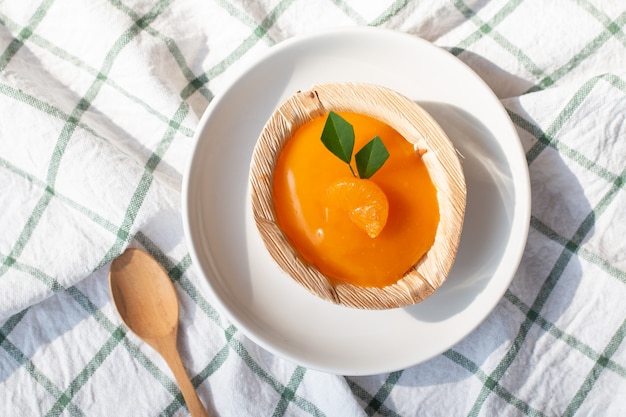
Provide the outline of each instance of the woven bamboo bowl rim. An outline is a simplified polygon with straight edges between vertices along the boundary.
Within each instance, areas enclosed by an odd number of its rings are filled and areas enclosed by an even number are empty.
[[[461,234],[466,204],[466,188],[464,175],[456,150],[442,129],[424,109],[413,101],[390,89],[376,85],[357,83],[327,83],[313,86],[309,91],[298,92],[281,104],[273,113],[263,129],[254,149],[250,169],[251,201],[253,216],[262,239],[268,251],[277,264],[298,283],[317,296],[334,303],[361,309],[387,309],[411,305],[422,301],[431,295],[445,280],[454,262]],[[299,255],[280,228],[276,219],[272,195],[273,172],[279,155],[285,144],[300,126],[317,117],[331,112],[352,112],[370,116],[391,126],[417,149],[427,151],[422,157],[437,190],[440,218],[433,246],[398,282],[383,288],[357,286],[347,283],[332,284],[324,275]]]

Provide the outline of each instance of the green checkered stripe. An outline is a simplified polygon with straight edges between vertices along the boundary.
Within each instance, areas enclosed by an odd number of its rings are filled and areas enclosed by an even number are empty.
[[[433,2],[433,6],[459,21],[435,41],[482,73],[477,55],[523,77],[526,84],[503,102],[521,137],[531,174],[534,202],[528,246],[517,277],[492,315],[464,341],[431,361],[392,374],[363,377],[331,377],[272,357],[247,339],[217,312],[195,283],[190,257],[183,246],[164,251],[157,231],[137,225],[173,151],[190,142],[194,128],[193,112],[207,107],[225,74],[245,55],[274,44],[287,19],[295,20],[313,4],[346,24],[383,26],[420,33],[420,2],[387,1],[374,12],[355,1],[329,0],[276,0],[265,6],[261,16],[247,2],[217,0],[191,6],[181,1],[155,1],[137,10],[120,1],[97,2],[106,12],[127,23],[123,32],[106,35],[111,41],[96,64],[51,35],[62,0],[25,1],[18,12],[0,4],[0,100],[48,117],[60,126],[45,166],[30,170],[0,154],[0,178],[26,184],[36,193],[14,220],[21,223],[17,235],[1,238],[0,279],[33,279],[46,300],[13,314],[0,324],[0,392],[16,393],[0,403],[1,415],[179,415],[185,411],[182,396],[164,363],[120,323],[109,300],[105,266],[131,243],[145,248],[165,267],[181,296],[182,352],[194,384],[210,410],[231,410],[232,415],[337,415],[337,409],[353,410],[354,415],[410,416],[417,415],[519,415],[524,416],[587,415],[626,412],[626,400],[615,396],[626,389],[626,330],[624,246],[615,233],[624,232],[626,159],[623,137],[605,138],[603,127],[590,122],[579,138],[581,120],[592,120],[593,111],[609,113],[626,102],[626,68],[600,71],[592,63],[609,47],[626,53],[626,8],[617,11],[586,0],[566,1],[553,5],[517,0],[488,2],[480,7],[470,1]],[[98,128],[92,114],[101,95],[114,94],[161,129],[159,135],[134,172],[132,191],[121,202],[121,215],[117,220],[68,193],[59,183],[71,157],[72,141],[87,136],[106,144],[109,137]],[[85,223],[105,242],[86,279],[66,283],[59,275],[27,259],[50,212],[60,206]],[[177,106],[158,106],[127,85],[115,68],[128,57],[124,53],[137,40],[160,47],[176,67]],[[190,61],[180,39],[170,36],[165,22],[178,12],[197,10],[226,17],[237,27],[235,40],[215,58],[200,66]],[[75,71],[89,81],[71,106],[61,105],[3,77],[30,55],[41,55]],[[536,19],[538,13],[549,14],[551,8],[572,17],[569,44],[549,61],[516,27],[524,18],[537,36],[555,23],[551,18]],[[535,114],[527,114],[523,102],[534,98],[545,103]],[[583,146],[605,140],[622,153]],[[593,307],[608,302],[612,314],[584,307],[583,299]],[[605,248],[602,237],[613,233],[618,239]],[[570,187],[566,193],[558,192],[563,182]],[[576,204],[577,210],[568,211],[565,203]],[[566,172],[570,176],[553,178],[552,174]],[[66,24],[73,24],[71,15],[65,15]]]

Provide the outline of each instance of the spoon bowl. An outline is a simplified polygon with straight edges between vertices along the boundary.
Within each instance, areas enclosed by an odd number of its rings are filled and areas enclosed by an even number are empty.
[[[179,316],[178,302],[174,288],[170,280],[161,278],[165,273],[159,264],[147,253],[136,249],[129,249],[112,263],[110,276],[111,292],[118,311],[125,324],[138,336],[143,339],[152,339],[167,336],[177,325]],[[141,264],[142,270],[138,269],[137,264]]]
[[[111,263],[109,275],[109,284],[113,301],[122,320],[130,330],[156,350],[164,359],[172,371],[177,381],[188,408],[192,416],[208,416],[207,412],[200,400],[184,368],[176,346],[179,312],[177,296],[173,285],[167,273],[155,259],[147,253],[138,249],[128,249]]]

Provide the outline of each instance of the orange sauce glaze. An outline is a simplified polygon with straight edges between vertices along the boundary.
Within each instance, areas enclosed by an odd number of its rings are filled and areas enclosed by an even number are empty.
[[[273,183],[273,198],[279,225],[299,253],[335,284],[339,281],[366,287],[384,287],[398,281],[432,246],[439,220],[437,194],[424,163],[411,144],[390,126],[366,116],[352,113],[339,113],[354,126],[355,134],[354,154],[374,136],[379,135],[390,153],[389,159],[371,178],[386,194],[389,204],[389,215],[385,227],[377,237],[372,238],[352,223],[345,211],[334,209],[328,203],[327,188],[340,178],[352,175],[347,165],[326,149],[320,139],[326,116],[318,117],[299,128],[280,153],[275,169]],[[356,171],[353,157],[352,166]]]

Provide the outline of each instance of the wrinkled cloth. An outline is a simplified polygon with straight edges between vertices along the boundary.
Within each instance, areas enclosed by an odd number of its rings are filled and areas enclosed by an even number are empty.
[[[157,258],[170,274],[181,302],[179,346],[183,362],[212,416],[517,416],[626,415],[626,78],[626,5],[620,0],[448,0],[398,1],[316,0],[133,1],[9,0],[0,2],[0,416],[183,416],[189,413],[166,362],[122,325],[110,298],[107,279],[109,263],[128,247],[141,247]],[[383,27],[426,39],[468,64],[498,96],[517,130],[528,162],[532,192],[532,209],[527,246],[513,282],[493,312],[469,336],[439,356],[411,368],[382,375],[352,377],[321,373],[276,357],[254,344],[224,317],[202,288],[184,237],[181,206],[182,180],[200,117],[214,97],[219,97],[248,62],[288,38],[313,31],[359,25]]]

